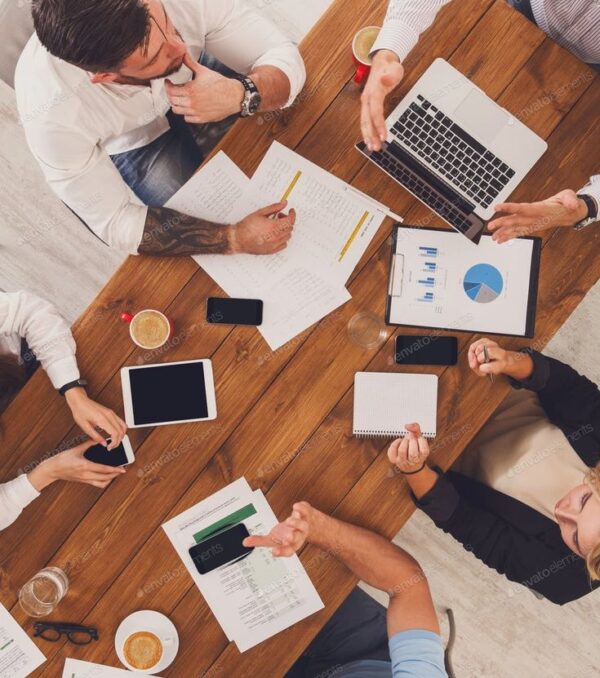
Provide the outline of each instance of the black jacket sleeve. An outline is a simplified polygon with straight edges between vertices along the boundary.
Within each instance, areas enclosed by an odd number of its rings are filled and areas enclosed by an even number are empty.
[[[547,520],[528,507],[490,488],[457,473],[450,472],[442,476],[429,493],[416,503],[443,531],[451,535],[485,564],[511,580],[536,591],[552,602],[562,605],[587,594],[593,589],[583,559],[570,552],[558,536],[556,542],[545,540],[543,534],[528,534],[498,514],[483,507],[482,497],[495,493],[500,501],[516,502],[523,511],[531,511],[543,520]]]
[[[511,379],[514,388],[524,388],[537,392],[542,406],[551,422],[563,430],[569,441],[587,466],[594,467],[600,460],[600,391],[596,385],[569,366],[555,359],[543,355],[530,349],[524,350],[532,356],[534,364],[534,371],[529,379],[520,383]]]

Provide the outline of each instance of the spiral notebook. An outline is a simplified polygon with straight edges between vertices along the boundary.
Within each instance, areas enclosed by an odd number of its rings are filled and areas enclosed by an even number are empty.
[[[353,434],[360,437],[402,437],[406,435],[405,424],[415,422],[419,423],[424,436],[430,438],[435,437],[437,432],[437,409],[438,379],[437,375],[384,373],[370,373],[360,372],[355,374],[354,393],[354,417]]]

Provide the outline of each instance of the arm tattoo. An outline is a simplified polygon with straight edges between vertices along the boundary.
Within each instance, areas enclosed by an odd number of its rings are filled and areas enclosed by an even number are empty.
[[[139,254],[169,256],[203,254],[224,254],[229,252],[229,241],[228,236],[229,226],[195,218],[165,207],[149,207],[143,237],[138,249]]]

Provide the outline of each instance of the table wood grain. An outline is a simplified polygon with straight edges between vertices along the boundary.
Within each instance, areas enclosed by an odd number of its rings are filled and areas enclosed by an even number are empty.
[[[309,545],[300,556],[325,603],[326,609],[242,655],[224,635],[160,527],[162,523],[241,476],[265,492],[276,514],[285,518],[295,500],[308,500],[320,509],[393,537],[414,511],[404,480],[391,473],[384,452],[388,441],[364,441],[352,437],[353,374],[358,371],[399,371],[393,362],[395,328],[390,328],[388,340],[377,349],[364,349],[348,339],[347,324],[356,312],[371,311],[383,318],[386,296],[392,221],[386,220],[348,282],[354,299],[274,353],[254,328],[208,325],[204,320],[204,301],[221,290],[191,259],[129,257],[74,326],[81,372],[88,378],[90,395],[122,413],[119,369],[125,365],[210,357],[214,367],[219,417],[215,422],[130,431],[138,462],[103,493],[84,485],[54,484],[0,537],[0,600],[27,630],[32,625],[17,605],[17,589],[34,573],[49,563],[67,570],[72,588],[52,618],[97,625],[101,640],[84,648],[38,641],[49,661],[33,675],[59,677],[66,656],[119,666],[112,644],[120,620],[137,609],[156,609],[168,615],[180,630],[180,655],[164,676],[282,676],[356,584],[355,578],[331,556]],[[598,155],[592,134],[600,102],[600,83],[594,72],[558,46],[502,1],[464,0],[446,7],[406,61],[407,77],[388,102],[391,109],[437,56],[445,58],[549,142],[549,149],[514,195],[516,200],[539,200],[567,187],[578,189],[597,168]],[[291,109],[238,122],[220,146],[247,172],[252,173],[274,138],[403,214],[408,225],[445,227],[439,219],[351,148],[359,135],[359,91],[351,81],[353,69],[349,51],[352,35],[363,25],[382,23],[386,0],[352,3],[336,0],[300,46],[309,72],[307,86]],[[578,233],[563,229],[544,234],[536,330],[534,340],[506,339],[503,344],[512,349],[528,345],[542,350],[600,276],[599,232],[594,228]],[[75,444],[82,437],[43,372],[35,375],[2,418],[1,478],[8,479],[47,455]],[[475,335],[460,333],[460,365],[450,368],[402,368],[440,375],[439,435],[433,446],[434,462],[447,469],[509,392],[507,383],[476,379],[468,369],[465,353]],[[177,333],[167,352],[136,350],[118,317],[121,309],[160,308],[174,320]]]

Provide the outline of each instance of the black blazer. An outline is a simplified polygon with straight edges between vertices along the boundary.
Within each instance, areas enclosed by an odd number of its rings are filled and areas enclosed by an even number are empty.
[[[584,596],[598,586],[598,582],[591,582],[584,559],[573,553],[562,540],[558,525],[542,514],[519,501],[459,473],[451,471],[442,476],[429,493],[416,503],[441,529],[450,534],[484,563],[509,579],[532,589],[556,604],[564,604]],[[594,467],[600,460],[600,391],[596,385],[565,364],[527,349],[534,361],[534,372],[527,382],[513,382],[514,388],[525,388],[536,391],[549,420],[563,431],[575,451],[588,467]]]

